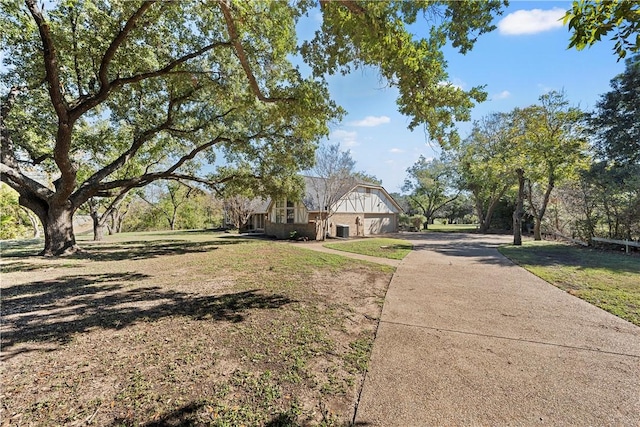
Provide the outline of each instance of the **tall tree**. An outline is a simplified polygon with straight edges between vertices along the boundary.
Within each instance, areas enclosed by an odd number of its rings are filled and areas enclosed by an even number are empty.
[[[627,59],[625,63],[625,71],[610,81],[611,90],[600,97],[596,104],[596,110],[590,117],[589,124],[596,150],[599,158],[622,167],[626,165],[640,164],[640,91],[640,53]]]
[[[170,230],[175,230],[179,211],[188,200],[192,194],[201,192],[201,190],[187,186],[175,180],[156,185],[159,197],[142,197],[147,203],[155,208],[166,220]]]
[[[509,115],[505,113],[493,113],[475,122],[470,135],[457,151],[461,188],[470,191],[472,195],[479,224],[479,232],[484,233],[489,230],[493,214],[499,202],[507,192],[514,184],[514,169],[512,164],[513,150],[509,125]]]
[[[628,50],[632,52],[640,52],[640,5],[637,1],[619,0],[609,0],[605,1],[595,0],[580,0],[572,2],[572,8],[565,13],[564,21],[571,33],[569,48],[575,47],[580,50],[599,42],[602,37],[614,33],[612,39],[616,41],[613,49],[620,59],[624,58]]]
[[[453,164],[445,158],[440,159],[430,159],[420,156],[417,162],[407,169],[407,177],[402,188],[408,195],[411,206],[415,209],[419,210],[426,219],[425,223],[423,227],[428,230],[428,224],[432,224],[436,213],[448,204],[456,200],[460,193],[460,190],[456,190],[455,179],[455,169]]]
[[[306,185],[311,187],[307,194],[312,194],[313,200],[306,201],[308,205],[315,206],[322,214],[321,222],[323,230],[321,239],[325,240],[329,230],[329,222],[335,211],[336,204],[342,196],[350,190],[358,181],[355,170],[355,163],[349,151],[341,151],[339,144],[322,144],[316,152],[314,166],[310,171],[314,176],[306,180]]]
[[[414,2],[320,2],[323,23],[315,38],[298,49],[294,25],[314,3],[205,1],[163,2],[138,0],[126,2],[83,1],[48,3],[52,10],[44,12],[34,0],[25,0],[23,6],[16,2],[0,3],[0,41],[7,71],[1,77],[3,103],[0,118],[0,137],[2,145],[1,178],[20,194],[20,203],[34,212],[44,225],[45,237],[44,255],[72,253],[78,249],[71,224],[74,212],[93,196],[116,196],[122,188],[143,186],[159,179],[190,180],[214,185],[250,177],[267,190],[277,190],[280,183],[311,165],[316,142],[328,132],[326,123],[339,117],[341,112],[329,98],[323,75],[365,65],[377,66],[383,78],[399,90],[399,109],[412,118],[410,128],[424,124],[432,138],[446,143],[447,136],[455,143],[454,120],[468,119],[473,102],[485,100],[486,94],[478,87],[466,92],[440,83],[447,80],[442,48],[449,41],[463,53],[472,48],[477,36],[493,29],[492,18],[501,9],[502,1]],[[77,129],[104,120],[121,138],[111,144],[118,155],[105,157],[88,177],[78,176],[79,166],[91,151]],[[205,178],[184,173],[183,166],[196,157],[213,163],[216,155],[224,155],[230,165]],[[45,168],[58,177],[52,188],[32,178],[23,168],[24,164]],[[407,30],[421,16],[427,17],[428,36],[420,40]],[[114,174],[135,159],[146,167],[138,174],[116,179]],[[290,59],[299,53],[312,68],[315,75],[304,79]]]
[[[514,121],[521,121],[522,139],[517,146],[522,151],[521,158],[526,159],[526,163],[522,165],[526,179],[526,195],[528,203],[528,211],[534,219],[534,240],[541,240],[541,227],[553,189],[566,178],[577,177],[580,170],[586,167],[587,146],[583,131],[584,113],[577,108],[570,106],[564,93],[553,91],[541,96],[538,104],[522,109],[516,109],[513,113]]]

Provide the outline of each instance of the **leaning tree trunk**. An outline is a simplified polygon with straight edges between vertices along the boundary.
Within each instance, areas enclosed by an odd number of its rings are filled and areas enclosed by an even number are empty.
[[[524,174],[524,170],[519,168],[516,171],[518,178],[518,195],[516,207],[513,214],[513,244],[517,246],[522,246],[522,221],[524,214],[524,187],[525,183]]]

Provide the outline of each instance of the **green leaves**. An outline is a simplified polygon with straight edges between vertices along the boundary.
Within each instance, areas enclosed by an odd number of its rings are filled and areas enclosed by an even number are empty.
[[[610,33],[614,32],[612,39],[616,42],[613,49],[619,60],[626,57],[628,51],[637,53],[640,49],[640,3],[634,1],[618,0],[580,0],[573,2],[572,9],[568,10],[563,19],[563,24],[568,26],[569,31],[572,32],[568,48],[574,48],[581,50],[594,44]]]
[[[188,179],[203,183],[197,167],[207,162],[225,161],[226,167],[211,166],[211,176],[218,184],[235,179],[252,186],[258,179],[265,191],[296,191],[295,172],[311,167],[317,142],[328,133],[328,123],[340,119],[344,112],[329,97],[324,75],[364,66],[377,67],[382,78],[399,91],[398,109],[411,118],[409,129],[425,126],[430,136],[444,145],[457,143],[454,120],[468,120],[470,108],[487,96],[481,87],[466,91],[449,84],[442,48],[449,41],[463,53],[471,49],[477,36],[492,29],[492,15],[499,12],[503,1],[320,2],[324,22],[314,38],[298,49],[295,28],[298,18],[311,9],[313,2],[244,2],[108,0],[68,0],[41,4],[28,0],[21,6],[16,2],[2,1],[0,8],[1,43],[6,67],[0,78],[2,88],[25,87],[22,98],[6,119],[8,132],[15,146],[3,167],[12,168],[11,180],[3,173],[3,181],[24,192],[45,218],[47,208],[66,206],[75,209],[92,197],[146,185],[158,179]],[[57,178],[55,191],[27,180],[16,159],[33,164]],[[300,52],[314,74],[305,79],[291,61]],[[417,25],[419,15],[427,18],[419,36],[409,31],[408,24]]]
[[[482,2],[467,1],[447,2],[416,1],[412,2],[322,2],[323,25],[313,40],[304,43],[301,52],[306,62],[312,66],[316,75],[350,72],[351,67],[373,66],[379,68],[381,77],[391,86],[397,88],[400,94],[397,100],[399,111],[411,118],[408,128],[413,129],[419,126],[425,126],[431,138],[446,146],[449,138],[455,143],[454,130],[454,120],[468,120],[470,110],[476,102],[480,102],[487,97],[481,87],[466,91],[442,83],[448,80],[442,48],[449,41],[463,53],[471,49],[477,36],[494,28],[490,24],[494,13],[499,13],[502,3],[498,1]],[[420,14],[425,17],[419,36],[410,32],[407,25],[417,23]]]
[[[640,94],[637,90],[640,86],[640,53],[626,59],[626,67],[624,72],[611,80],[611,90],[602,95],[596,106],[596,110],[589,120],[590,128],[599,158],[620,166],[640,164]]]
[[[443,157],[442,160],[434,159],[429,160],[421,156],[417,162],[407,170],[407,175],[402,190],[409,193],[409,202],[412,208],[419,210],[428,220],[432,219],[436,211],[440,209],[457,198],[459,193],[455,188],[457,187],[455,165],[450,159]]]

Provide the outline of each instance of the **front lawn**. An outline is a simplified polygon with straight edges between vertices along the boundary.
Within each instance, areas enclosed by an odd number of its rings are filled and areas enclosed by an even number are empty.
[[[366,238],[351,241],[335,243],[328,243],[324,245],[325,247],[342,251],[383,258],[401,260],[412,250],[413,246],[411,242],[399,239],[383,238]]]
[[[393,269],[299,247],[205,232],[159,232],[116,235],[102,243],[82,242],[84,253],[61,259],[36,257],[40,244],[5,244],[2,256],[2,362],[0,369],[3,406],[0,413],[3,423],[40,426],[67,425],[130,426],[191,425],[235,426],[246,425],[343,425],[351,421],[384,298]]]
[[[524,242],[522,246],[502,246],[500,252],[542,279],[609,312],[640,326],[640,257],[623,254],[550,242]]]

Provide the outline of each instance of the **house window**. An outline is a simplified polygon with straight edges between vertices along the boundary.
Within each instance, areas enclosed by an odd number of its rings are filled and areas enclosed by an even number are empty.
[[[366,188],[365,191],[366,194],[369,195],[371,194],[371,188]]]
[[[286,206],[286,222],[289,223],[294,223],[295,215],[294,203],[290,201],[287,201]]]
[[[276,223],[285,224],[283,223],[292,224],[306,224],[308,221],[308,213],[303,204],[285,200],[277,200],[273,209],[273,217]]]

